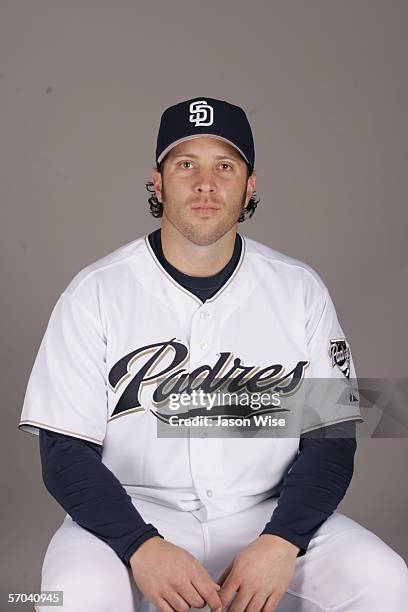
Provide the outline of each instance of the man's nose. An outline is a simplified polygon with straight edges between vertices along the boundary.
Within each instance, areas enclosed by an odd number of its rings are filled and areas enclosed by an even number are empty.
[[[216,185],[214,177],[212,171],[202,171],[197,181],[196,186],[196,190],[201,193],[202,192],[212,192],[216,190]]]

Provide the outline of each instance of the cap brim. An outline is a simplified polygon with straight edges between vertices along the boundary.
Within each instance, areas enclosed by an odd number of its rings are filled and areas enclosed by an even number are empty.
[[[241,155],[244,159],[248,165],[250,165],[248,160],[240,148],[236,146],[233,142],[225,138],[211,133],[207,134],[199,134],[186,136],[179,139],[175,141],[165,148],[157,159],[158,165],[163,159],[169,152],[169,151],[182,142],[193,139],[201,137],[211,137],[220,140],[229,144],[237,150]]]

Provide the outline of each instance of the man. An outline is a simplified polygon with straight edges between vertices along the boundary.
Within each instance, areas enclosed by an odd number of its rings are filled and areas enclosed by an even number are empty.
[[[403,559],[366,528],[335,511],[351,480],[355,447],[355,422],[361,418],[351,383],[355,373],[350,351],[328,292],[318,274],[307,265],[237,233],[237,225],[256,210],[253,137],[247,118],[240,107],[213,98],[195,98],[167,108],[161,119],[149,200],[152,214],[162,220],[159,229],[120,248],[79,272],[61,295],[53,311],[28,383],[20,427],[39,433],[44,484],[69,514],[49,545],[43,566],[42,589],[64,591],[64,609],[130,612],[136,610],[188,610],[190,606],[253,612],[334,610],[346,612],[405,611],[408,592],[408,570]],[[277,394],[279,401],[259,411],[276,419],[271,427],[252,428],[256,416],[240,400],[262,390]],[[219,400],[208,406],[212,394],[222,388],[240,399],[229,407]],[[211,424],[180,428],[178,418],[211,416]],[[225,416],[252,424],[245,429],[215,427]],[[344,402],[333,402],[332,391],[336,383],[348,390]],[[317,383],[307,389],[306,382],[330,381],[322,394]],[[194,393],[204,392],[206,399],[193,406]],[[179,398],[178,415],[169,402]]]

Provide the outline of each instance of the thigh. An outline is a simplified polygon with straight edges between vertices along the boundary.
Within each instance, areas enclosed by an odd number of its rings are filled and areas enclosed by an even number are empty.
[[[352,612],[362,610],[373,612],[382,612],[387,609],[399,612],[405,609],[408,593],[408,570],[405,562],[401,556],[375,534],[352,519],[338,512],[334,512],[323,524],[313,537],[305,555],[297,560],[295,573],[289,588],[290,593],[304,599],[305,603],[299,610],[309,610],[307,602],[321,607],[316,609],[332,609],[338,612]]]
[[[349,612],[366,609],[374,612],[392,609],[396,612],[403,609],[400,604],[408,598],[407,567],[402,558],[376,535],[355,521],[335,511],[315,533],[305,555],[296,559],[293,577],[287,592],[276,609],[280,612],[313,612],[332,609],[341,612]],[[208,544],[205,565],[215,581],[230,563],[237,552],[258,537],[271,516],[277,504],[277,498],[270,498],[242,512],[203,524]]]
[[[90,610],[97,612],[152,612],[156,609],[144,598],[135,584],[131,573],[108,545],[81,527],[68,517],[52,538],[44,559],[42,573],[42,590],[63,590],[64,604],[62,609],[71,612]],[[143,500],[134,500],[133,503],[145,521],[154,525],[166,540],[189,551],[202,563],[204,559],[205,549],[201,522],[191,513]],[[43,612],[41,607],[37,607],[39,611]]]
[[[58,590],[63,591],[63,604],[62,609],[71,612],[82,612],[86,610],[94,610],[100,612],[134,612],[141,608],[142,597],[131,576],[130,572],[112,549],[105,543],[75,523],[70,518],[66,518],[51,540],[46,553],[43,564],[41,590]],[[38,609],[42,612],[43,608],[39,605]],[[49,609],[44,607],[45,612]]]

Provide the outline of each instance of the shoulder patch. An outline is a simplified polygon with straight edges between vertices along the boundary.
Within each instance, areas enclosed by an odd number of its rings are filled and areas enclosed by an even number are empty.
[[[346,338],[338,338],[336,339],[330,339],[329,354],[331,361],[333,367],[337,366],[348,380],[350,376],[350,348]]]

